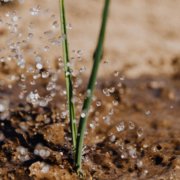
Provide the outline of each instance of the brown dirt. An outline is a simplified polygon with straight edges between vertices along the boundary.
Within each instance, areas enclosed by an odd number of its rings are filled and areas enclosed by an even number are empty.
[[[180,114],[179,110],[180,100],[180,88],[179,79],[174,79],[166,77],[160,78],[149,76],[133,80],[129,78],[121,82],[118,77],[106,80],[99,80],[98,87],[95,93],[94,100],[91,111],[92,112],[89,118],[88,133],[85,144],[83,168],[87,175],[86,179],[90,178],[97,179],[152,179],[178,179],[179,175],[179,132],[180,129],[178,125]],[[62,112],[59,106],[64,105],[63,97],[58,97],[55,99],[60,99],[60,105],[54,102],[49,107],[43,108],[34,108],[26,103],[11,103],[9,116],[1,122],[1,132],[5,138],[1,142],[1,179],[24,177],[23,179],[64,179],[75,179],[77,178],[73,170],[72,163],[72,154],[69,139],[69,131],[66,119],[61,116]],[[7,96],[6,88],[1,88],[1,99]],[[13,93],[7,95],[11,100],[15,97]],[[107,87],[111,93],[107,93]],[[84,92],[83,88],[80,92]],[[39,154],[35,152],[39,150]],[[20,151],[21,147],[23,152]]]
[[[83,158],[83,167],[85,174],[85,179],[110,180],[124,179],[122,180],[143,179],[172,180],[180,178],[180,125],[180,82],[180,46],[179,1],[161,0],[137,1],[128,0],[124,1],[112,1],[111,13],[104,57],[93,101],[89,118]],[[38,2],[43,12],[39,17],[33,17],[29,15],[29,8],[37,6],[37,1],[26,1],[21,6],[17,3],[0,6],[0,17],[3,21],[0,25],[0,36],[1,40],[0,49],[1,57],[7,57],[13,53],[7,46],[8,39],[17,42],[27,38],[29,22],[33,22],[33,39],[22,46],[23,55],[27,58],[27,64],[33,65],[34,50],[38,52],[42,57],[52,61],[50,65],[51,71],[48,79],[38,79],[36,85],[30,84],[33,75],[28,72],[24,83],[22,75],[28,69],[20,70],[14,61],[0,62],[0,102],[7,102],[8,110],[0,113],[0,179],[6,180],[13,179],[18,180],[35,179],[59,180],[78,179],[74,170],[69,128],[66,113],[63,73],[56,61],[59,56],[59,46],[52,46],[42,34],[49,29],[53,21],[58,20],[58,9],[56,4],[49,0]],[[100,11],[103,1],[86,1],[72,2],[68,0],[67,5],[69,20],[73,24],[73,29],[69,30],[71,41],[71,48],[76,50],[73,54],[74,58],[73,69],[86,66],[87,70],[78,76],[74,75],[75,94],[77,99],[76,104],[77,116],[79,116],[87,82],[86,76],[89,72],[91,61],[91,56],[94,46],[98,27]],[[50,95],[45,89],[54,72],[58,72],[60,77],[57,81],[56,95],[47,107],[34,107],[25,101],[25,98],[19,100],[19,95],[25,85],[24,95],[37,88],[41,96]],[[5,22],[9,22],[9,18],[3,14],[16,9],[18,15],[23,17],[19,23],[19,31],[23,34],[18,38],[10,33]],[[40,48],[47,44],[51,49],[46,53]],[[53,31],[53,37],[58,37],[58,28]],[[78,48],[84,52],[81,58],[77,52]],[[51,14],[55,14],[55,19],[51,19]],[[17,77],[9,78],[16,73]],[[82,82],[76,87],[77,82]],[[48,7],[50,11],[44,11]]]

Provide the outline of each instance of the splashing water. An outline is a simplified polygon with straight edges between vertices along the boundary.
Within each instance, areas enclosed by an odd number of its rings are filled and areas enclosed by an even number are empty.
[[[34,7],[30,8],[30,14],[33,16],[38,16],[40,11],[40,7],[38,6],[36,7]]]
[[[38,105],[40,97],[37,91],[37,89],[35,92],[31,92],[28,94],[26,99],[27,101],[28,102],[36,106],[37,105]]]
[[[121,132],[125,130],[125,125],[123,121],[121,122],[116,126],[116,130],[119,132]]]

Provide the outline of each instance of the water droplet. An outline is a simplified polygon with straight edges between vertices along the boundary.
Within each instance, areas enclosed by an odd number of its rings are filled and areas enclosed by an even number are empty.
[[[137,158],[136,150],[137,149],[131,146],[129,148],[128,146],[129,154],[133,159],[136,158]]]
[[[28,131],[28,125],[27,125],[23,122],[22,121],[19,125],[22,130],[26,132]]]
[[[39,150],[39,154],[41,157],[45,157],[46,153],[47,152],[43,149],[41,149]]]
[[[36,85],[36,81],[35,80],[31,80],[33,81],[30,81],[31,86],[32,85]]]
[[[90,97],[92,92],[89,88],[86,93],[86,96],[89,97]]]
[[[111,119],[109,115],[107,116],[103,116],[103,119],[105,123],[109,125],[110,123],[110,121]]]
[[[68,22],[66,28],[70,30],[72,29],[72,25],[69,23]]]
[[[79,73],[82,73],[86,71],[86,68],[87,67],[83,66],[79,69]]]
[[[22,68],[25,68],[25,60],[21,57],[19,57],[18,60],[17,64],[20,68],[24,69]]]
[[[4,105],[2,104],[0,104],[0,112],[4,112],[6,109]]]
[[[43,173],[48,173],[50,168],[50,166],[46,164],[43,164],[41,171]]]
[[[44,79],[49,77],[49,72],[47,71],[43,71],[41,75],[42,75],[42,79],[43,77]]]
[[[103,90],[103,94],[106,96],[110,96],[110,94],[108,88],[104,88]]]
[[[116,136],[115,135],[111,135],[110,137],[110,141],[113,142],[115,142],[116,138]]]
[[[47,31],[46,32],[45,30],[44,35],[49,36],[53,34],[53,31],[49,30]]]
[[[37,73],[33,75],[33,79],[35,80],[39,78],[40,78],[41,75],[38,73]],[[33,81],[32,80],[32,82],[33,82]],[[34,82],[35,82],[35,81],[34,80]]]
[[[79,58],[82,56],[83,52],[82,50],[77,50],[77,52],[76,53]]]
[[[34,7],[30,8],[30,14],[33,16],[38,16],[40,11],[40,7],[38,6],[36,7]]]
[[[146,176],[148,174],[148,170],[145,169],[142,173],[142,176]]]
[[[27,153],[27,149],[21,146],[19,146],[18,145],[17,150],[21,155],[25,155]]]
[[[125,127],[125,125],[123,121],[119,123],[116,127],[117,131],[120,132],[124,131]]]
[[[0,99],[0,113],[7,111],[9,108],[9,101],[4,99]]]
[[[23,82],[27,81],[26,80],[26,78],[25,74],[21,74],[20,76],[20,80]]]
[[[99,107],[100,107],[102,103],[101,102],[99,99],[97,102],[96,100],[96,106]]]
[[[58,28],[58,22],[56,21],[55,20],[52,24],[52,28],[54,29]]]
[[[52,91],[50,90],[56,89],[56,83],[50,81],[47,86],[46,89],[48,91]]]
[[[43,51],[47,52],[50,48],[48,47],[50,46],[45,46],[43,49]]]
[[[40,70],[41,68],[42,70],[43,66],[41,63],[37,63],[36,66],[36,68]]]
[[[112,100],[114,101],[112,102],[114,106],[116,106],[120,103],[116,100]]]
[[[28,40],[32,39],[33,37],[33,33],[28,33]]]
[[[108,114],[111,116],[114,114],[114,109],[113,108],[111,109],[110,110]]]
[[[67,76],[65,77],[70,76],[70,72],[68,70],[65,75]]]
[[[121,157],[123,159],[127,159],[128,158],[128,154],[126,152],[122,152]]]
[[[131,121],[129,121],[128,124],[129,129],[132,130],[135,128],[135,124]]]
[[[40,96],[39,95],[37,91],[33,92],[31,92],[27,95],[26,100],[28,102],[33,104],[34,105],[38,105]]]
[[[174,106],[172,105],[171,104],[170,109],[174,109]]]
[[[38,104],[39,102],[39,106],[44,107],[46,107],[48,104],[48,100],[45,98],[40,98]]]
[[[1,0],[6,3],[13,1],[14,0]]]
[[[143,136],[143,128],[138,128],[137,130],[137,134],[139,138]]]
[[[49,124],[51,121],[51,119],[50,118],[46,118],[44,121],[45,124]],[[56,119],[57,119],[57,118],[56,117]]]
[[[65,112],[64,110],[61,114],[61,118],[64,119],[66,118],[67,114],[66,110]]]
[[[4,15],[7,17],[11,16],[10,15],[10,12],[8,12]]]
[[[16,149],[19,154],[18,157],[19,160],[23,162],[29,160],[30,158],[28,154],[28,149],[23,147],[24,146],[18,146]]]
[[[103,64],[107,65],[105,64],[109,64],[109,60],[105,60],[104,59]]]
[[[144,163],[140,160],[137,160],[137,163],[136,164],[138,168],[142,168],[143,164]]]
[[[14,23],[15,22],[18,21],[19,17],[17,15],[13,15],[11,19]]]
[[[42,59],[42,57],[38,55],[35,57],[35,62],[38,63],[40,63]]]
[[[145,111],[145,115],[149,116],[150,114],[151,116],[151,112],[152,111],[149,110]]]
[[[119,74],[119,72],[118,71],[114,71],[114,75],[116,78]]]
[[[111,93],[114,93],[115,91],[115,87],[112,87],[107,90]]]
[[[95,127],[96,126],[92,123],[89,124],[89,125],[91,129],[94,129]]]
[[[51,75],[51,80],[52,82],[56,82],[58,79],[58,75],[59,74],[55,73]]]
[[[83,111],[81,114],[82,119],[83,118],[87,117],[86,116],[86,115]]]
[[[122,81],[124,81],[125,80],[125,76],[121,76],[120,79]]]

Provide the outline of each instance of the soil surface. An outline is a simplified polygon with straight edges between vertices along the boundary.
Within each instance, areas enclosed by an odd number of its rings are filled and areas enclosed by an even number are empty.
[[[125,0],[119,1],[112,1],[105,50],[89,116],[83,153],[83,161],[84,179],[103,180],[137,180],[142,179],[175,180],[180,178],[180,66],[180,12],[180,1],[176,0],[153,0],[145,1]],[[74,180],[79,179],[74,170],[69,124],[67,116],[66,97],[63,67],[63,63],[60,53],[62,37],[59,37],[59,24],[58,1],[53,3],[49,0],[37,1],[34,0],[0,4],[0,140],[0,179],[5,180],[46,180]],[[74,2],[67,0],[67,9],[69,22],[68,27],[71,51],[71,62],[77,117],[79,119],[83,100],[86,93],[87,78],[91,68],[92,60],[92,53],[95,46],[103,1],[87,1],[81,0]],[[42,62],[43,68],[39,68],[40,62]]]
[[[179,137],[180,127],[179,129],[180,113],[179,109],[180,103],[180,86],[179,79],[174,79],[166,77],[150,77],[149,76],[133,80],[129,79],[121,80],[117,77],[112,79],[104,80],[98,80],[98,87],[96,90],[89,120],[87,134],[85,142],[84,157],[83,168],[86,174],[86,179],[166,179],[178,179],[180,162],[179,155],[180,146]],[[45,108],[39,107],[34,108],[29,104],[21,102],[20,104],[14,95],[18,88],[15,89],[11,92],[7,92],[8,87],[5,87],[0,90],[1,100],[10,99],[9,113],[5,112],[1,113],[1,122],[0,126],[1,132],[1,147],[0,170],[2,179],[77,179],[72,166],[72,156],[68,124],[62,108],[65,104],[63,96],[57,96],[58,102],[53,101],[52,104]],[[83,88],[78,92],[84,94]]]

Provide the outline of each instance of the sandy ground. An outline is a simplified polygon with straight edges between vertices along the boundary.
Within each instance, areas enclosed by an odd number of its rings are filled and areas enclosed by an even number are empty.
[[[103,76],[116,70],[121,71],[121,73],[134,77],[141,74],[149,74],[172,73],[171,62],[174,57],[180,56],[180,21],[179,23],[180,15],[179,11],[180,7],[180,1],[176,0],[150,0],[146,1],[142,0],[113,0],[111,3],[111,9],[105,48],[105,53],[103,61],[109,61],[101,66],[100,75]],[[49,39],[58,37],[59,33],[59,25],[55,21],[59,22],[58,1],[42,0],[44,1],[25,0],[24,3],[10,6],[0,6],[0,27],[1,33],[0,37],[1,41],[0,47],[1,53],[1,57],[7,58],[7,53],[5,50],[9,51],[8,55],[11,55],[7,42],[14,41],[19,41],[26,40],[26,50],[22,49],[22,53],[26,61],[32,61],[34,52],[43,55],[48,62],[53,62],[55,58],[59,56],[61,50],[59,45],[52,45]],[[67,0],[66,2],[68,21],[73,28],[69,28],[69,42],[71,50],[81,50],[84,61],[80,63],[76,62],[71,62],[77,66],[85,64],[88,67],[86,73],[89,73],[93,50],[94,50],[99,28],[101,9],[102,9],[103,1],[92,0],[90,1],[79,0],[79,2]],[[7,23],[12,24],[11,15],[7,16],[9,11],[12,15],[12,10],[20,18],[13,24],[17,24],[18,33],[10,34],[11,28],[8,29]],[[37,16],[32,16],[29,9],[39,7],[40,12]],[[44,46],[50,46],[49,50],[45,52],[42,50]],[[28,40],[28,33],[33,33],[33,37]],[[50,34],[47,35],[47,31],[51,31]],[[55,22],[55,26],[52,27],[53,22]],[[74,56],[73,51],[70,55]]]

